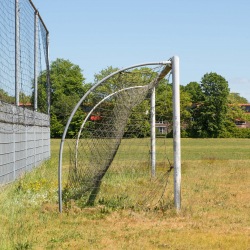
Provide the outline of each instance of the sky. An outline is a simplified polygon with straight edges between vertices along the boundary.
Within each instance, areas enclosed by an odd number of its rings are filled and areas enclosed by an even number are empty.
[[[87,83],[94,81],[94,74],[111,65],[120,68],[146,62],[156,62],[165,61],[176,54],[180,59],[180,84],[185,85],[192,81],[200,82],[202,76],[206,73],[215,72],[224,77],[228,81],[231,92],[239,93],[250,101],[250,0],[176,0],[172,1],[166,0],[128,0],[124,1],[110,0],[33,0],[33,1],[50,33],[50,62],[60,58],[66,59],[80,66]]]

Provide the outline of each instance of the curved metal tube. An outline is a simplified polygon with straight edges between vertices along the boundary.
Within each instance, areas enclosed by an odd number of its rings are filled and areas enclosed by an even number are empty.
[[[162,62],[152,62],[139,64],[127,67],[119,70],[102,79],[102,80],[97,83],[89,90],[86,93],[81,99],[75,107],[70,116],[65,127],[62,137],[60,146],[59,157],[58,177],[58,182],[59,188],[58,193],[59,191],[59,211],[62,212],[62,194],[61,177],[62,157],[63,147],[65,138],[70,124],[73,117],[78,109],[82,103],[91,92],[101,84],[106,81],[106,80],[119,73],[127,70],[130,69],[143,66],[152,65],[170,65],[172,64],[171,61],[164,61]]]
[[[82,130],[85,124],[90,116],[97,107],[103,102],[112,96],[118,94],[120,92],[131,89],[146,87],[144,86],[133,86],[135,87],[130,87],[123,89],[117,91],[107,96],[94,106],[87,116],[86,117],[82,124],[80,129],[78,135],[76,142],[75,153],[75,171],[77,174],[77,156],[78,144]]]

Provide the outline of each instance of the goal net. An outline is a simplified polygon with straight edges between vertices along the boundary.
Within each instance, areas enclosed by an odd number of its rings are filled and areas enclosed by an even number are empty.
[[[73,138],[67,140],[69,148],[69,161],[68,170],[63,174],[66,181],[63,191],[63,200],[76,199],[84,205],[91,206],[96,204],[112,206],[133,207],[138,206],[145,207],[154,206],[163,198],[170,172],[172,168],[166,154],[166,137],[167,127],[164,106],[156,112],[156,121],[160,121],[160,127],[156,127],[156,147],[155,157],[152,153],[152,123],[152,109],[151,99],[152,93],[162,80],[167,84],[165,77],[170,73],[171,67],[162,65],[154,68],[142,68],[123,71],[105,81],[90,93],[79,108],[85,115],[78,132]]]

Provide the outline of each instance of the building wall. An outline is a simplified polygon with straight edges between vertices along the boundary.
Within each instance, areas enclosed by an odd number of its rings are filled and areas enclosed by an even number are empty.
[[[0,102],[0,184],[6,184],[18,178],[21,174],[31,170],[36,167],[43,161],[50,158],[50,132],[49,115],[26,109],[22,107],[17,107],[13,105]]]
[[[250,121],[246,121],[246,122],[242,124],[238,123],[236,123],[236,126],[239,128],[250,128]]]

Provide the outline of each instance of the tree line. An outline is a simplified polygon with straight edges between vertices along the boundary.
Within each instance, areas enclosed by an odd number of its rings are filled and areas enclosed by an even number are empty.
[[[235,120],[249,121],[250,118],[238,104],[248,102],[246,98],[240,96],[239,93],[231,93],[226,79],[220,75],[211,72],[204,75],[201,79],[200,83],[196,82],[191,82],[185,86],[180,85],[180,101],[181,121],[182,131],[181,130],[182,137],[246,137],[250,138],[250,129],[238,129],[235,124]],[[51,90],[51,112],[50,116],[51,122],[51,138],[60,138],[69,117],[74,107],[85,93],[96,83],[105,77],[118,70],[118,68],[108,67],[95,74],[93,83],[87,83],[83,75],[83,71],[79,66],[74,64],[68,60],[58,59],[51,63],[50,68]],[[162,120],[168,123],[171,130],[173,112],[172,93],[172,84],[164,78],[156,88],[156,120]],[[46,70],[40,74],[38,82],[38,95],[39,111],[44,112],[47,110],[47,101],[45,97],[47,90]],[[72,137],[76,135],[86,115],[86,110],[79,108],[74,116],[69,128],[68,136]],[[117,85],[116,76],[99,88],[102,93],[110,93],[123,87]],[[0,99],[8,102],[15,101],[7,93],[0,89]],[[102,97],[92,93],[86,103],[95,103]],[[26,96],[22,93],[21,100],[25,103],[29,102],[33,103],[33,96]],[[149,136],[150,132],[150,126],[138,124],[138,126],[146,130],[144,134]],[[144,79],[138,78],[134,79],[139,83]],[[171,132],[167,136],[169,137],[173,136]],[[155,72],[150,75],[154,76]]]

